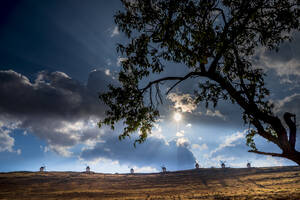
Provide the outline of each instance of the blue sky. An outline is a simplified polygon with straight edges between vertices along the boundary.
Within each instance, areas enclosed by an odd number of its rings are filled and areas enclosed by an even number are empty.
[[[242,124],[240,107],[222,101],[216,109],[208,108],[201,104],[196,106],[192,104],[192,92],[197,86],[197,82],[189,81],[180,85],[164,100],[164,104],[160,107],[161,117],[154,127],[151,135],[145,143],[133,148],[134,136],[120,142],[117,138],[123,129],[120,122],[114,132],[106,127],[99,129],[96,123],[104,117],[105,105],[97,99],[98,92],[104,92],[108,83],[117,84],[116,77],[122,58],[116,51],[116,43],[126,43],[126,38],[118,29],[114,23],[113,16],[122,6],[119,1],[89,0],[90,1],[70,0],[58,1],[8,0],[0,2],[0,149],[0,171],[18,171],[23,170],[36,171],[43,163],[50,171],[83,171],[86,165],[91,165],[91,170],[108,173],[127,172],[133,167],[138,172],[157,172],[163,164],[169,170],[177,170],[193,168],[196,160],[203,167],[219,167],[219,160],[226,160],[229,167],[245,167],[248,160],[254,166],[295,165],[291,161],[248,153],[248,148],[245,144],[245,132],[248,128]],[[276,106],[274,112],[280,116],[285,111],[295,112],[299,117],[300,87],[300,33],[294,32],[294,40],[290,43],[283,43],[278,53],[257,49],[254,65],[264,69],[267,74],[266,83],[271,92],[270,98]],[[182,65],[168,63],[165,74],[182,75],[186,69]],[[256,140],[258,148],[271,152],[280,150],[257,136]],[[182,112],[182,120],[178,122],[173,120],[174,111],[179,108]],[[295,148],[300,149],[299,138]],[[150,79],[158,78],[152,75]],[[165,85],[163,91],[169,86]]]

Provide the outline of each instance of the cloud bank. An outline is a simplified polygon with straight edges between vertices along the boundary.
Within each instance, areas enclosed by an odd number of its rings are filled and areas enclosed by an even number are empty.
[[[51,147],[70,147],[78,143],[82,137],[80,134],[85,134],[80,130],[88,124],[91,118],[97,119],[103,116],[104,105],[99,102],[97,98],[96,93],[92,93],[90,89],[71,78],[63,72],[42,72],[38,73],[37,78],[32,82],[26,77],[9,69],[8,71],[0,71],[0,90],[1,94],[0,109],[1,114],[0,119],[4,127],[9,123],[18,122],[17,128],[29,131],[47,142]]]
[[[11,70],[0,71],[0,113],[1,130],[0,133],[0,151],[6,151],[13,152],[14,140],[6,129],[13,124],[11,130],[20,129],[35,135],[47,142],[47,146],[43,150],[52,151],[65,157],[75,156],[71,149],[79,144],[84,146],[80,155],[81,159],[88,160],[92,160],[104,158],[124,164],[141,167],[150,166],[159,169],[160,165],[164,165],[169,166],[174,169],[180,168],[191,168],[196,160],[187,145],[177,145],[176,141],[167,142],[161,137],[151,137],[143,144],[133,147],[133,141],[128,139],[121,141],[118,140],[118,134],[104,128],[100,129],[97,127],[97,123],[104,115],[105,106],[98,99],[98,93],[106,91],[106,86],[110,83],[117,84],[105,70],[95,70],[90,73],[87,85],[84,85],[73,79],[63,72],[39,72],[35,80],[31,81],[23,75]]]
[[[98,142],[93,148],[83,150],[80,157],[86,160],[95,160],[99,158],[104,158],[113,160],[117,160],[120,164],[131,165],[134,163],[137,167],[148,166],[158,169],[163,165],[172,170],[183,169],[188,169],[193,167],[195,161],[195,157],[186,145],[178,145],[176,141],[172,141],[167,144],[164,139],[153,137],[149,137],[144,144],[137,144],[136,149],[133,145],[133,139],[126,139],[119,142],[117,135],[109,131],[105,134],[100,137],[102,141]]]

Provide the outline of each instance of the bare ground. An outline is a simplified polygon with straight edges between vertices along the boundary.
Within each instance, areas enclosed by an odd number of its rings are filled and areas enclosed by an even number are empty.
[[[0,199],[5,199],[9,200],[18,199],[49,200],[60,199],[128,199],[139,199],[143,200],[158,199],[241,199],[269,199],[286,200],[291,199],[300,200],[300,167],[274,167],[270,168],[262,168],[240,169],[229,168],[223,169],[199,169],[174,172],[146,174],[109,174],[93,173],[89,174],[77,172],[22,172],[0,173]]]

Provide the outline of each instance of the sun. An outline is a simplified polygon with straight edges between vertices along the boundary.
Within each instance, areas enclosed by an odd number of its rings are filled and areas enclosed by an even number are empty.
[[[173,115],[174,120],[178,122],[182,119],[182,115],[180,113],[176,112],[175,111],[174,117]]]

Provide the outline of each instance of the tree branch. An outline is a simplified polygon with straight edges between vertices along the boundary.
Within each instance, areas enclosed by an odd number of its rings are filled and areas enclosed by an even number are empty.
[[[263,112],[254,104],[249,104],[245,98],[232,86],[230,82],[223,77],[218,73],[214,72],[215,73],[210,73],[208,72],[207,78],[208,77],[213,80],[220,84],[222,88],[225,88],[232,98],[236,100],[239,105],[244,109],[247,114],[251,114],[254,117],[264,122],[269,123],[272,127],[277,132],[278,136],[278,142],[280,143],[280,147],[284,150],[288,152],[292,149],[290,149],[290,145],[288,142],[286,131],[281,122],[280,119],[267,113]]]
[[[289,128],[290,133],[289,136],[289,142],[291,146],[291,147],[294,151],[295,147],[296,139],[296,115],[288,112],[287,111],[284,115],[284,120],[288,126]],[[292,116],[294,119],[294,121],[291,120]]]
[[[221,13],[225,26],[226,24],[227,26],[227,22],[223,9],[217,8],[212,9],[218,11]]]
[[[235,45],[233,48],[236,59],[237,65],[238,77],[240,81],[240,85],[246,95],[248,99],[249,104],[255,103],[254,102],[254,98],[255,94],[251,95],[250,96],[249,90],[246,86],[244,82],[243,75],[245,72],[243,66],[240,67],[241,64],[242,66],[242,62],[239,55],[237,48],[235,48]]]
[[[228,34],[229,28],[234,22],[234,17],[232,17],[229,22],[225,24],[222,34],[221,39],[221,41],[224,41],[220,51],[216,54],[215,58],[210,65],[208,69],[209,74],[210,73],[214,73],[215,72],[219,61],[223,55],[223,53],[227,50],[228,43],[229,45],[232,41],[233,43],[234,38],[231,38],[229,41],[225,39],[227,34]]]
[[[149,82],[144,88],[143,88],[139,90],[143,93],[152,86],[152,85],[157,84],[164,81],[169,80],[180,80],[184,77],[163,77],[165,78],[158,79],[154,81]]]
[[[178,77],[166,77],[149,82],[144,88],[143,88],[139,90],[143,93],[152,86],[152,85],[157,84],[164,81],[171,80],[178,80],[168,91],[167,93],[169,93],[171,89],[172,89],[181,82],[187,79],[192,77],[193,76],[204,76],[205,74],[206,73],[198,72],[191,72],[185,75],[186,76]]]
[[[264,128],[261,124],[258,119],[257,120],[256,118],[252,120],[253,125],[256,127],[259,135],[272,142],[275,144],[279,145],[280,147],[280,144],[277,138],[270,134],[271,133],[266,132]]]
[[[263,152],[255,150],[250,150],[247,152],[250,152],[264,155],[268,155],[276,157],[286,157],[282,154],[275,153]]]
[[[168,89],[168,92],[167,90],[166,95],[170,93],[169,92],[181,82],[185,79],[182,79],[178,81],[173,85],[172,85],[170,89]]]

